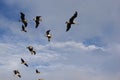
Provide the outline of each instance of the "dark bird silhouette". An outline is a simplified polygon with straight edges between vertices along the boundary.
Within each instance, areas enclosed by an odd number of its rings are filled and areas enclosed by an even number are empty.
[[[12,71],[14,72],[14,74],[20,78],[21,78],[20,72],[17,70]]]
[[[37,28],[39,26],[40,22],[41,20],[42,22],[41,16],[36,16],[36,18],[32,20],[36,21],[34,22],[36,23],[35,28]]]
[[[34,54],[35,56],[36,52],[33,48],[32,46],[28,46],[27,48],[33,56]]]
[[[75,24],[74,20],[77,16],[78,15],[77,11],[76,11],[73,16],[69,19],[69,23],[68,21],[66,21],[67,27],[66,32],[70,30],[71,26],[71,24]]]
[[[40,74],[40,70],[39,72],[36,68],[36,73],[39,74]]]
[[[24,64],[27,68],[28,66],[28,65],[21,57],[21,64]]]
[[[46,32],[46,36],[48,39],[49,42],[52,36],[50,33],[51,30],[47,30]]]
[[[28,31],[24,28],[26,28],[23,24],[22,26],[22,30],[20,30],[26,32]]]
[[[27,23],[28,24],[26,19],[25,18],[25,14],[21,12],[20,11],[21,19],[20,21],[25,25],[23,26],[27,27]]]

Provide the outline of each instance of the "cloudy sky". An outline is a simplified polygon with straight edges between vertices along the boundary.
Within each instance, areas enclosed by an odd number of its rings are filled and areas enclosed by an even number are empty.
[[[0,0],[0,79],[5,80],[37,80],[40,78],[46,80],[120,80],[120,0]],[[78,23],[71,27],[70,31],[66,32],[66,26],[65,22],[69,20],[69,18],[73,15],[76,10],[78,13],[78,17],[74,20]],[[19,22],[20,16],[20,12],[22,12],[27,16],[25,16],[28,21],[27,33],[21,31],[21,27],[22,23]],[[34,16],[42,16],[42,21],[37,29],[35,28],[35,24],[33,20]],[[29,51],[25,48],[30,45],[33,46],[37,53],[36,55],[31,55]],[[50,43],[45,36],[45,32],[49,29],[51,30],[52,38]],[[21,79],[13,75],[13,70],[17,70],[16,69],[20,71],[21,75]],[[21,57],[28,63],[29,67],[22,65],[20,61]],[[40,75],[35,74],[35,68],[41,71]]]

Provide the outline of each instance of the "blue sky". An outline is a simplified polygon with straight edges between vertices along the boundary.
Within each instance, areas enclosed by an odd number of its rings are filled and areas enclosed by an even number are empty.
[[[120,80],[120,39],[119,35],[120,33],[120,1],[118,0],[71,0],[67,1],[63,0],[9,0],[1,0],[0,3],[0,60],[0,79],[5,80],[18,80],[20,79],[14,76],[13,71],[14,69],[18,69],[23,77],[19,80],[36,80],[39,78],[43,78],[45,80],[71,80],[75,79],[78,80]],[[79,24],[72,25],[71,30],[65,33],[66,27],[65,22],[73,15],[75,11],[78,11],[78,17],[74,20]],[[19,22],[20,16],[20,12],[24,12],[28,21],[27,33],[21,32],[21,23]],[[38,15],[38,16],[42,16],[42,22],[36,30],[33,18]],[[38,54],[32,56],[26,48],[26,47],[30,45],[33,46]],[[45,36],[45,30],[51,29],[52,38],[50,43]],[[20,58],[22,57],[28,62],[29,68],[26,67],[20,63]],[[41,72],[40,76],[35,74],[35,70],[37,67]]]

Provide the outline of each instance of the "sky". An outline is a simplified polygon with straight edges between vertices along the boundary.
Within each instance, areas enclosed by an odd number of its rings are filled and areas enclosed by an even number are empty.
[[[37,80],[40,78],[46,80],[102,80],[120,80],[120,35],[119,37],[120,31],[120,0],[8,0],[0,0],[0,79],[5,80]],[[66,26],[65,22],[69,20],[71,16],[75,13],[76,10],[79,14],[75,20],[77,24],[72,25],[71,29],[66,33]],[[24,13],[26,18],[28,21],[27,33],[21,31],[22,22],[19,22],[20,18],[20,12]],[[42,21],[37,29],[35,27],[35,23],[32,19],[36,16],[42,16]],[[29,51],[27,50],[26,46],[33,46],[36,51],[36,55],[31,55]],[[45,32],[50,29],[51,31],[52,37],[49,43],[46,37]],[[13,72],[13,70],[19,70],[21,74],[21,78],[16,77]],[[28,63],[29,67],[22,65],[20,59],[22,58]],[[35,72],[35,69],[37,69],[42,73],[37,75]]]

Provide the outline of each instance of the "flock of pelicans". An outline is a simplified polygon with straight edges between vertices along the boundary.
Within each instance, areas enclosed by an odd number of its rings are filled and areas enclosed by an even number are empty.
[[[78,14],[76,10],[75,12],[71,18],[70,17],[69,21],[66,21],[66,25],[67,23],[66,28],[66,32],[70,30],[72,24],[76,24],[75,23],[74,19],[76,18]],[[22,30],[20,31],[27,32],[26,28],[28,24],[26,17],[25,19],[25,14],[22,12],[20,12],[20,22],[24,23],[22,25]],[[38,28],[39,25],[42,20],[41,16],[35,16],[37,17],[33,19],[35,22],[35,28]],[[34,54],[35,56],[36,52],[32,46],[28,46],[27,48],[33,56]],[[49,42],[52,36],[50,33],[50,30],[47,30],[46,32],[46,36],[48,39]],[[20,73],[18,70],[13,70],[15,76],[19,77],[20,78],[21,78],[21,74]],[[26,61],[22,58],[21,59],[21,64],[24,64],[27,68],[29,66]],[[37,68],[35,71],[36,71],[36,74],[40,74],[40,72]],[[41,78],[37,80],[43,80]]]

